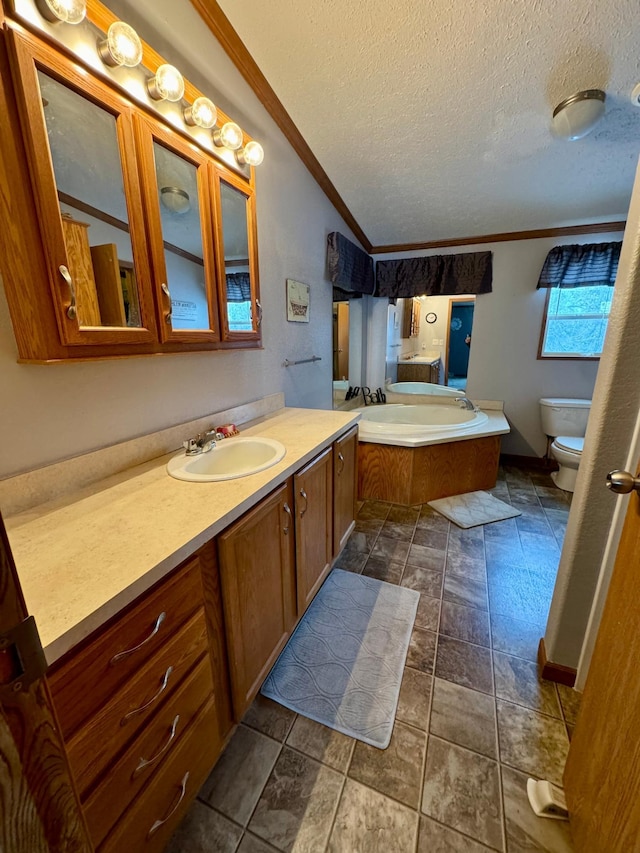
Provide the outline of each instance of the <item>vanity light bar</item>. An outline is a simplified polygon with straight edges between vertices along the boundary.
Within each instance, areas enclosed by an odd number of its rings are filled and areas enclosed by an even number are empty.
[[[86,13],[86,0],[36,0],[36,5],[41,15],[47,20],[54,23],[59,22],[63,22],[73,24],[79,24],[84,20]]]
[[[252,167],[260,165],[264,158],[263,147],[256,141],[250,141],[243,147],[243,131],[236,123],[228,121],[219,128],[215,127],[217,118],[217,109],[210,99],[200,96],[182,110],[185,124],[206,129],[214,128],[212,135],[214,144],[234,152],[238,164]],[[135,68],[143,61],[143,45],[134,28],[122,21],[115,21],[109,26],[105,38],[98,40],[97,47],[98,55],[107,66]],[[161,64],[154,75],[146,83],[150,95],[154,100],[176,102],[182,101],[185,91],[185,81],[179,70],[170,64]],[[86,15],[86,0],[34,0],[41,15],[50,22],[62,22],[77,24],[83,21]]]

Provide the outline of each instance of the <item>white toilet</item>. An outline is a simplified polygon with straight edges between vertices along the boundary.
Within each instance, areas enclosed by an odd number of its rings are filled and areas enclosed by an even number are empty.
[[[543,432],[555,439],[551,445],[551,454],[559,464],[559,470],[550,475],[559,488],[569,492],[574,492],[578,469],[583,448],[587,423],[592,401],[587,399],[559,398],[541,398],[540,402]]]

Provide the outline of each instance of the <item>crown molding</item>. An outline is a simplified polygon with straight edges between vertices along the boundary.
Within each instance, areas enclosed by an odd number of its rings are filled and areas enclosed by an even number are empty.
[[[489,234],[451,239],[416,243],[390,244],[371,247],[370,254],[398,253],[402,252],[470,245],[544,238],[601,233],[611,233],[624,231],[626,224],[626,220],[611,222],[604,222],[579,225]]]

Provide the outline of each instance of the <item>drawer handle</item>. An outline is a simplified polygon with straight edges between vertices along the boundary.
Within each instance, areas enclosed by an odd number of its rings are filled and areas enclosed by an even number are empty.
[[[290,520],[292,515],[291,510],[287,502],[285,502],[283,506],[283,508],[284,512],[288,515]],[[289,521],[288,523],[287,521],[287,526],[283,528],[283,531],[286,536],[289,533],[290,525]]]
[[[338,451],[338,458],[341,464],[340,469],[339,467],[338,475],[342,474],[344,470],[344,457],[342,453]]]
[[[161,757],[169,748],[175,737],[180,716],[178,714],[173,721],[168,739],[161,749],[152,758],[148,759],[141,758],[139,763],[132,775],[132,779],[134,779],[146,768],[158,761]]]
[[[155,821],[149,830],[147,836],[150,837],[170,819],[179,807],[186,794],[186,788],[190,773],[188,771],[183,778],[180,784],[181,791],[177,801],[165,818]]]
[[[129,712],[122,718],[121,725],[125,725],[129,719],[147,710],[161,695],[167,687],[169,679],[173,671],[173,667],[169,666],[164,675],[160,688],[154,696],[147,702],[144,705]]]
[[[300,488],[300,493],[301,497],[305,500],[305,505],[303,509],[301,509],[300,514],[300,518],[302,518],[306,512],[308,507],[308,498],[306,492],[304,488]]]
[[[111,658],[110,665],[114,665],[120,660],[138,651],[150,641],[158,632],[166,617],[166,612],[161,612],[156,621],[152,632],[138,645],[130,649],[118,653]]]

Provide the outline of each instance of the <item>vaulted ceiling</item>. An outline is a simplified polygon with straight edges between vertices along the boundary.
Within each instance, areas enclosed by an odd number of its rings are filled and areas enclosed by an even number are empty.
[[[367,238],[374,246],[455,239],[468,236],[625,219],[640,147],[640,110],[630,102],[630,91],[640,79],[640,18],[636,0],[575,0],[422,0],[316,0],[312,3],[287,0],[220,0],[220,6]],[[603,88],[607,94],[605,118],[592,134],[577,142],[558,141],[549,131],[553,107],[566,97],[585,88]]]

